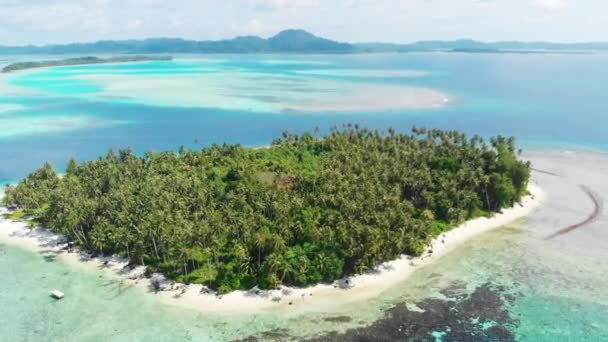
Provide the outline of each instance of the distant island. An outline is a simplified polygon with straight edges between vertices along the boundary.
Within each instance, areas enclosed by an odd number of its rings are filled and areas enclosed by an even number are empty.
[[[7,73],[24,70],[38,68],[62,66],[87,65],[92,64],[122,63],[152,61],[169,61],[173,58],[169,56],[124,56],[122,57],[103,58],[93,57],[86,57],[72,58],[60,60],[39,61],[33,62],[19,62],[11,64],[3,68],[1,72],[3,73]]]
[[[10,219],[27,217],[95,255],[123,255],[134,265],[145,265],[149,273],[159,272],[172,279],[189,284],[203,284],[224,294],[238,289],[275,288],[283,284],[299,286],[327,282],[370,270],[379,264],[405,254],[416,256],[426,253],[429,242],[467,220],[491,215],[520,201],[527,193],[531,165],[517,159],[514,139],[499,136],[486,142],[477,135],[470,139],[460,132],[414,128],[411,134],[400,134],[391,129],[386,133],[348,125],[321,138],[309,133],[298,135],[285,133],[268,148],[245,148],[239,145],[216,145],[196,151],[181,148],[178,152],[150,152],[137,157],[130,150],[110,151],[105,157],[80,164],[71,159],[64,176],[59,177],[48,163],[15,186],[7,186],[2,203],[11,209]]]
[[[174,38],[156,38],[141,40],[102,41],[91,43],[79,43],[60,45],[28,46],[0,46],[0,54],[8,55],[29,54],[148,54],[163,53],[167,54],[184,53],[321,53],[348,54],[352,53],[421,52],[444,51],[517,53],[523,51],[530,53],[562,52],[573,51],[608,51],[608,43],[562,43],[540,42],[481,42],[467,39],[448,41],[435,40],[429,41],[423,41],[407,44],[379,43],[348,43],[322,38],[303,30],[290,29],[281,32],[267,39],[255,36],[243,36],[225,40],[209,41],[199,41]]]

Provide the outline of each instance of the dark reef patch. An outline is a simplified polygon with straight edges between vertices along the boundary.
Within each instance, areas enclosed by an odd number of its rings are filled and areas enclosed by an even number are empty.
[[[235,341],[236,342],[247,342],[270,341],[288,341],[293,339],[285,330],[281,329],[277,329],[262,333],[258,336],[253,336],[247,337],[243,339]]]
[[[465,283],[454,283],[440,292],[447,299],[427,298],[416,303],[416,306],[422,310],[411,311],[405,303],[398,304],[386,311],[384,318],[377,321],[366,327],[352,329],[342,333],[333,332],[326,335],[315,337],[308,340],[310,342],[375,341],[431,341],[440,335],[442,341],[514,341],[515,337],[513,331],[518,323],[511,315],[508,308],[517,295],[504,286],[487,283],[478,287],[471,293],[466,293]],[[284,335],[284,331],[280,331],[278,335],[266,334],[255,337],[250,337],[243,341],[294,340],[302,340]]]
[[[324,319],[325,321],[329,322],[344,323],[351,322],[352,320],[352,318],[347,316],[336,316],[332,317],[328,317]]]
[[[512,329],[517,323],[511,316],[507,308],[507,301],[501,294],[506,291],[504,287],[485,284],[475,289],[471,294],[466,294],[464,283],[455,283],[439,292],[449,299],[428,298],[415,304],[425,312],[410,311],[405,303],[399,304],[388,310],[384,318],[366,327],[350,330],[343,334],[333,333],[310,340],[319,342],[330,341],[412,341],[433,340],[433,334],[442,334],[442,341],[511,341],[515,340]]]

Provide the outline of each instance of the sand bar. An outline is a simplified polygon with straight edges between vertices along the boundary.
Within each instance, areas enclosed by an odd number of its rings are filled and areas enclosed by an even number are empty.
[[[386,111],[410,109],[437,109],[448,105],[452,97],[438,90],[423,87],[353,82],[341,82],[302,76],[270,75],[251,72],[243,72],[222,71],[206,74],[168,75],[160,78],[155,75],[101,75],[97,74],[72,76],[74,80],[89,82],[104,89],[101,93],[87,96],[126,96],[134,101],[152,105],[190,107],[217,108],[228,110],[242,110],[255,112],[284,113],[296,112],[300,113],[365,112]]]

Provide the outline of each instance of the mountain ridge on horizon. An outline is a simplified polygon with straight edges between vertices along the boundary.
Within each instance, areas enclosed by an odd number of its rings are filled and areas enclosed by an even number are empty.
[[[608,42],[559,43],[538,41],[532,42],[519,41],[485,42],[468,39],[446,40],[424,40],[411,43],[387,43],[383,42],[353,43],[341,42],[320,37],[302,29],[286,29],[268,38],[263,38],[255,35],[237,36],[231,39],[217,40],[189,40],[181,38],[158,37],[154,38],[117,40],[101,40],[93,42],[40,45],[8,46],[0,45],[0,54],[69,54],[92,53],[121,53],[125,54],[148,53],[329,53],[341,53],[408,52],[442,51],[469,52],[530,52],[546,50],[553,51],[579,51],[608,50]]]

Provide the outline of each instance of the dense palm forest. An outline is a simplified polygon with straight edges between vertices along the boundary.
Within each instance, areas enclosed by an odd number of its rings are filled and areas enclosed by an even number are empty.
[[[384,261],[394,259],[401,254],[420,255],[432,238],[468,219],[490,214],[513,205],[527,193],[530,164],[517,160],[513,138],[496,137],[487,142],[476,136],[470,139],[458,132],[414,128],[412,134],[383,133],[349,125],[320,138],[311,134],[293,135],[286,132],[268,148],[245,148],[239,145],[216,145],[196,151],[181,149],[177,152],[151,152],[138,157],[129,150],[110,151],[106,157],[80,164],[70,160],[65,176],[59,177],[48,163],[14,187],[7,187],[3,202],[24,212],[35,213],[37,220],[55,232],[63,234],[87,250],[101,254],[117,253],[128,257],[133,264],[145,264],[149,269],[186,283],[202,283],[224,292],[256,286],[271,288],[280,284],[303,285],[334,280],[346,275],[365,271]]]

